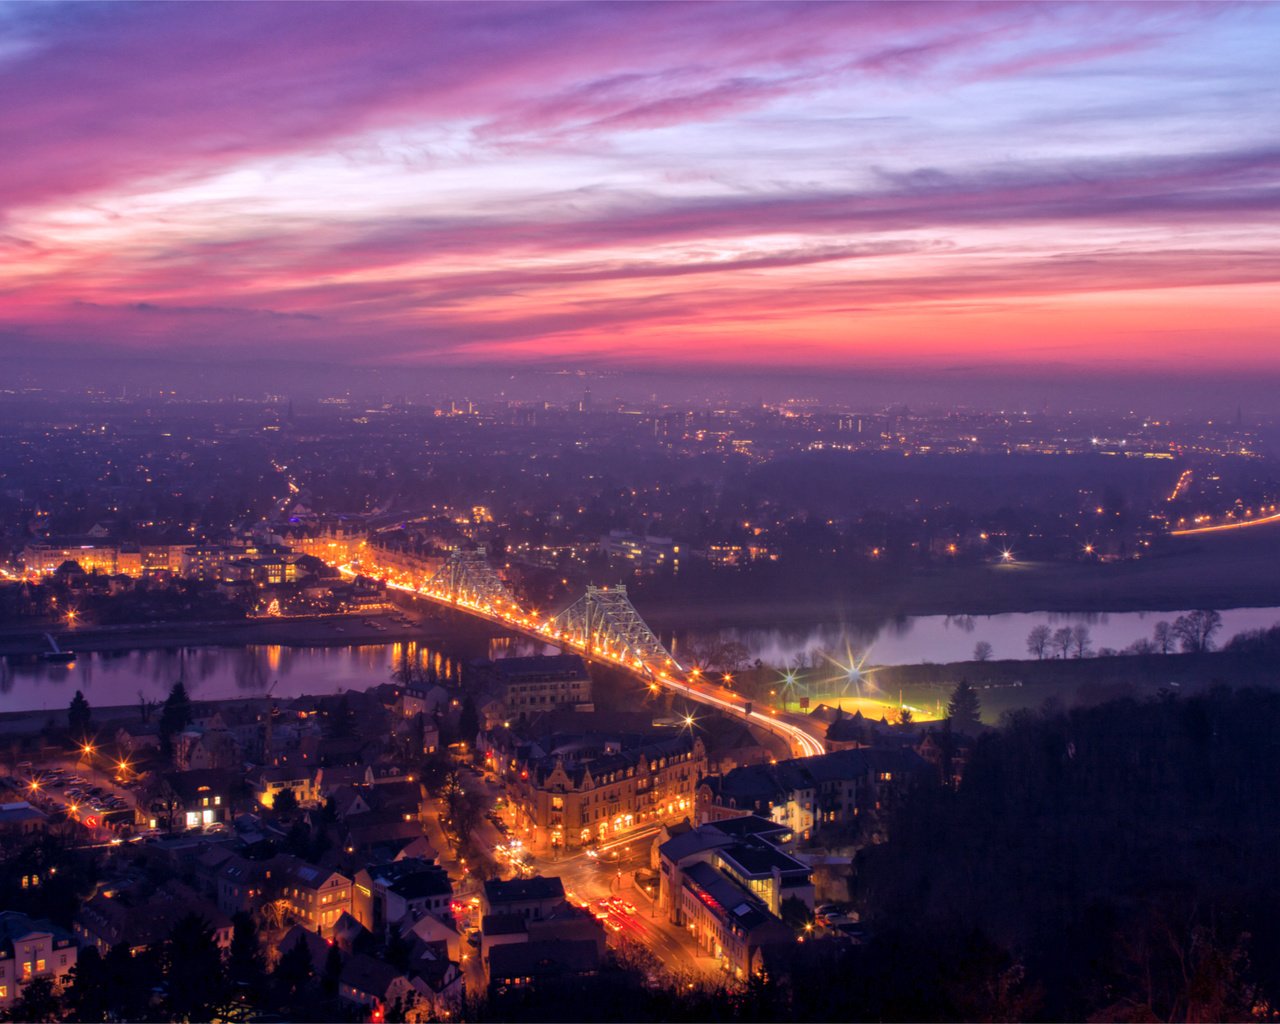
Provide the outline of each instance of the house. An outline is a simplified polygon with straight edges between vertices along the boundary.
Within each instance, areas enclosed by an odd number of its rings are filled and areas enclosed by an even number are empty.
[[[437,684],[430,683],[424,685],[412,684],[402,689],[396,706],[400,717],[409,718],[421,713],[428,718],[448,710],[450,703],[449,693]]]
[[[482,915],[500,914],[513,915],[526,919],[541,919],[566,899],[562,880],[558,877],[545,877],[536,875],[529,878],[519,878],[506,881],[494,879],[485,882],[482,891]]]
[[[229,819],[231,784],[230,774],[219,770],[204,769],[168,773],[158,776],[153,782],[147,803],[154,815],[157,827],[162,824],[171,829],[196,829]]]
[[[284,901],[286,915],[310,930],[329,938],[337,920],[352,909],[352,880],[339,872],[310,864],[292,855],[283,855],[274,859],[265,870],[265,877],[271,897]]]
[[[196,855],[190,865],[191,871],[202,890],[217,902],[218,879],[222,869],[228,861],[235,859],[236,855],[229,844],[208,845]]]
[[[589,940],[546,940],[497,946],[491,952],[488,966],[489,990],[494,995],[523,988],[535,988],[550,983],[571,983],[575,979],[592,976],[598,973],[601,958],[596,944]]]
[[[342,825],[343,846],[350,856],[359,857],[377,851],[384,852],[394,848],[390,855],[379,859],[385,860],[395,859],[396,853],[423,838],[422,827],[416,819],[406,820],[403,814],[396,812],[371,812],[352,816]]]
[[[498,946],[516,943],[527,943],[529,939],[526,919],[519,914],[500,913],[484,915],[481,920],[481,938],[479,950],[483,964],[487,968],[492,950]]]
[[[193,728],[180,733],[174,740],[174,762],[181,770],[218,769],[230,769],[240,764],[243,759],[240,744],[232,733],[224,728],[211,729]]]
[[[418,1001],[415,1012],[419,1019],[447,1019],[454,1015],[457,1007],[464,997],[464,978],[458,957],[448,954],[440,943],[417,942],[411,955],[408,974]]]
[[[215,899],[220,910],[229,916],[242,911],[255,911],[267,901],[266,881],[267,862],[249,860],[233,853],[222,864],[218,870]]]
[[[161,744],[158,724],[152,723],[139,724],[135,723],[119,727],[115,735],[116,744],[124,753],[132,757],[147,749],[159,751]]]
[[[919,778],[926,762],[910,749],[878,748],[851,748],[813,757],[739,768],[720,776],[707,776],[698,788],[697,807],[698,821],[706,823],[751,813],[762,815],[807,838],[818,828],[847,828],[859,825],[866,814],[873,818],[887,807],[903,789]]]
[[[73,920],[73,933],[80,946],[94,946],[104,957],[114,945],[124,944],[135,954],[158,947],[165,941],[180,920],[193,913],[203,918],[213,929],[215,942],[224,953],[230,948],[233,926],[230,917],[191,888],[177,881],[170,881],[153,890],[144,880],[133,884],[103,888],[80,908]]]
[[[373,769],[367,765],[356,765],[352,766],[323,766],[316,771],[315,787],[321,800],[333,795],[342,787],[351,787],[368,786],[373,784]]]
[[[504,716],[512,719],[561,707],[573,707],[589,705],[592,699],[592,682],[584,659],[575,653],[551,656],[519,657],[473,662],[468,666],[468,682],[493,693],[502,704]]]
[[[454,961],[461,961],[464,952],[462,948],[462,939],[456,928],[448,921],[432,915],[426,915],[416,920],[404,920],[401,925],[403,937],[411,937],[428,945],[437,945],[442,947],[447,958]]]
[[[319,794],[315,784],[316,766],[305,762],[300,764],[285,764],[257,769],[249,775],[249,782],[255,799],[259,805],[269,809],[273,807],[276,798],[281,791],[287,789],[292,790],[300,806],[311,806],[320,802]]]
[[[382,1019],[387,1008],[399,1003],[403,1006],[410,998],[416,998],[412,984],[406,976],[390,965],[369,955],[358,953],[349,956],[344,963],[340,976],[339,995],[341,1000],[356,1006],[372,1008],[382,1013],[376,1014],[375,1019]]]
[[[353,916],[378,937],[384,936],[388,927],[428,916],[443,919],[451,917],[452,885],[446,870],[430,861],[416,858],[408,858],[359,869],[354,877]]]
[[[13,801],[0,804],[0,837],[8,838],[32,836],[44,833],[48,827],[49,816],[42,810],[25,801]]]
[[[7,1012],[21,996],[23,987],[29,982],[38,978],[48,978],[58,987],[65,987],[76,964],[78,948],[72,934],[46,920],[32,918],[14,911],[0,912],[0,1012]]]

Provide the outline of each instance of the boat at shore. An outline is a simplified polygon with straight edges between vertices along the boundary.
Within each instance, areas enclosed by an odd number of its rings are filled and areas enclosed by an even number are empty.
[[[41,658],[44,662],[59,664],[69,664],[75,662],[75,652],[61,647],[50,633],[45,633],[45,638],[51,648],[41,654]]]

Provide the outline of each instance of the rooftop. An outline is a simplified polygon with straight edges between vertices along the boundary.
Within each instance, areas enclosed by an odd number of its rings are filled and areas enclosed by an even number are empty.
[[[490,905],[535,900],[564,899],[565,892],[562,880],[558,877],[534,876],[526,879],[492,880],[484,882],[484,890],[486,899]]]

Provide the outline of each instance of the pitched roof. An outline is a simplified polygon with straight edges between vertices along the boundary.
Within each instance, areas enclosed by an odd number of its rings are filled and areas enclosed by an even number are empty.
[[[384,962],[364,954],[356,953],[347,958],[340,975],[340,983],[359,992],[368,994],[384,1001],[387,993],[396,980],[404,977],[399,971]]]
[[[527,932],[527,921],[521,914],[497,913],[482,916],[481,933],[486,937],[522,934]]]
[[[484,883],[485,898],[490,905],[533,900],[563,899],[565,894],[563,882],[558,876],[549,877],[536,875],[529,878],[512,879],[508,881],[490,880]]]
[[[590,940],[544,940],[524,943],[508,943],[493,947],[489,954],[491,977],[497,980],[515,977],[542,978],[595,972],[599,968],[600,957],[597,944]]]

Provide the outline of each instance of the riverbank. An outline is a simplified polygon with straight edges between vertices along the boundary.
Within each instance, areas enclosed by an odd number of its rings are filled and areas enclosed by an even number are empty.
[[[52,633],[61,648],[75,652],[105,652],[209,646],[245,646],[276,645],[299,647],[348,646],[441,638],[448,633],[445,624],[424,614],[398,611],[300,618],[270,618],[212,622],[135,624],[109,627],[63,628]],[[40,657],[49,649],[45,636],[46,626],[7,629],[0,634],[0,656]]]
[[[983,719],[994,725],[1005,712],[1040,708],[1046,700],[1055,700],[1064,706],[1093,705],[1120,698],[1145,698],[1164,690],[1182,694],[1203,691],[1215,685],[1280,689],[1280,659],[1225,651],[1198,654],[1138,655],[1026,661],[1016,660],[887,666],[872,670],[869,676],[881,699],[898,700],[917,707],[944,709],[957,683],[964,678],[976,687],[983,702]]]
[[[1184,610],[1190,608],[1229,609],[1280,605],[1280,528],[1279,524],[1242,532],[1169,539],[1161,555],[1108,563],[1043,563],[1017,560],[1002,564],[985,563],[927,567],[863,564],[852,569],[830,566],[795,568],[779,562],[747,567],[735,572],[687,572],[677,577],[649,578],[630,588],[633,603],[653,628],[667,630],[770,626],[838,620],[872,627],[904,617],[939,615],[990,615],[1033,612],[1092,613]]]

